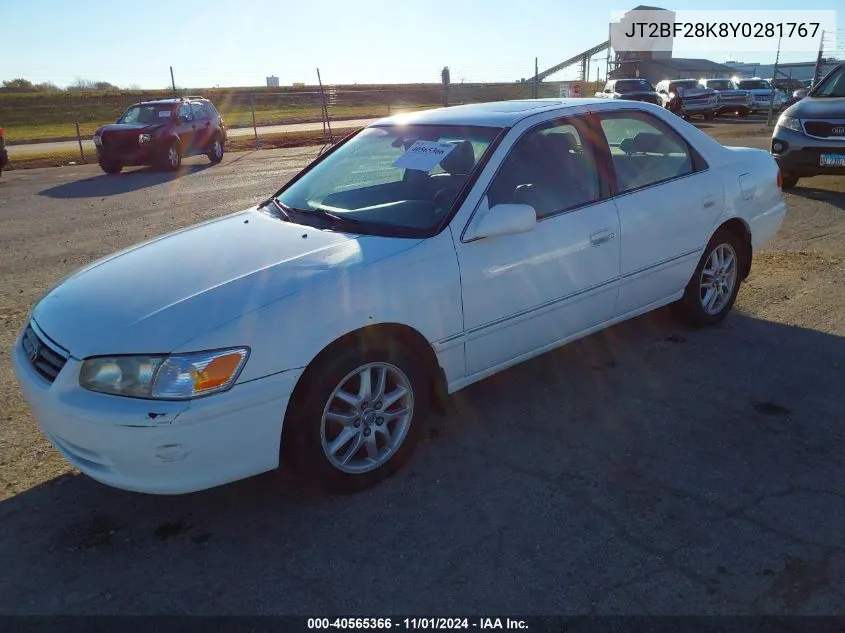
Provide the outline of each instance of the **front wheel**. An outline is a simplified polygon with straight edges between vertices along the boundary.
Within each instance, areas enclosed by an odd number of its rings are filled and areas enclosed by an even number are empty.
[[[732,309],[738,293],[740,282],[741,259],[744,255],[744,250],[737,236],[731,232],[723,229],[716,232],[710,241],[681,299],[673,305],[674,312],[681,320],[693,326],[702,327],[716,324],[722,321]]]
[[[714,111],[706,111],[704,114],[704,120],[708,122],[712,122],[714,120],[715,116],[715,115]]]
[[[182,155],[181,147],[178,141],[174,140],[167,147],[162,158],[162,167],[169,171],[176,171],[181,167]]]
[[[300,475],[314,481],[327,491],[348,494],[368,488],[390,477],[407,461],[417,442],[428,404],[425,374],[412,353],[394,344],[386,344],[377,348],[361,349],[357,346],[349,346],[318,360],[306,373],[302,398],[296,398],[286,419],[283,444]]]
[[[103,161],[99,163],[102,170],[107,174],[113,175],[120,173],[122,169],[122,165],[120,163],[113,161]]]
[[[222,161],[224,153],[224,144],[221,137],[219,135],[215,135],[211,146],[207,156],[212,164],[216,164]]]

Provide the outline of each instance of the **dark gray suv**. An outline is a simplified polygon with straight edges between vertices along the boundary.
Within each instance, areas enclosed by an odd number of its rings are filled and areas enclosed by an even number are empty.
[[[771,152],[780,167],[784,189],[794,187],[800,178],[826,174],[845,175],[845,62],[833,69],[807,93],[805,97],[785,110],[778,120],[771,141]]]

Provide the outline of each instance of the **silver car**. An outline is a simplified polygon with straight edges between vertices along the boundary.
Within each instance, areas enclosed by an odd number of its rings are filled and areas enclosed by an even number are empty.
[[[771,152],[781,170],[784,189],[794,187],[800,178],[826,174],[845,175],[845,63],[841,63],[831,71],[809,91],[805,97],[785,110],[778,120],[771,141]]]

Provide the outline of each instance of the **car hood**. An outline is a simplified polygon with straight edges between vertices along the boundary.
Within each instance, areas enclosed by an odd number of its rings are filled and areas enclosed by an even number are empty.
[[[618,93],[622,99],[631,99],[650,98],[655,99],[659,98],[659,94],[654,91],[632,91],[630,92]]]
[[[808,119],[845,119],[845,98],[815,98],[806,96],[786,110],[788,111],[784,112],[790,116]]]
[[[78,359],[98,355],[138,353],[167,353],[198,336],[257,309],[299,292],[305,284],[313,284],[338,273],[348,275],[352,267],[368,265],[413,247],[422,240],[343,234],[285,222],[255,208],[160,237],[104,258],[73,274],[52,290],[34,308],[32,317],[48,336]]]
[[[155,124],[111,124],[103,126],[97,130],[97,133],[126,133],[135,132],[139,133],[144,132],[150,132],[165,127],[166,124],[162,123],[157,123]]]

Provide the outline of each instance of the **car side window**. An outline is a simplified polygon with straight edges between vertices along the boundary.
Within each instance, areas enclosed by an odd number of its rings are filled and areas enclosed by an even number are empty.
[[[216,119],[219,115],[214,106],[211,102],[205,102],[204,105],[207,117],[211,119]]]
[[[528,204],[535,208],[538,220],[597,201],[601,196],[595,157],[589,144],[584,143],[578,127],[571,120],[548,123],[527,132],[519,139],[510,151],[488,189],[488,201],[491,206],[498,204]]]
[[[669,126],[648,113],[628,111],[602,114],[601,127],[609,145],[619,193],[623,193],[694,173],[698,162],[687,142]]]
[[[206,114],[201,103],[191,103],[191,108],[194,120],[204,119],[207,118]]]
[[[190,104],[182,104],[179,109],[178,116],[180,120],[189,121],[193,121],[193,116],[191,110]]]

